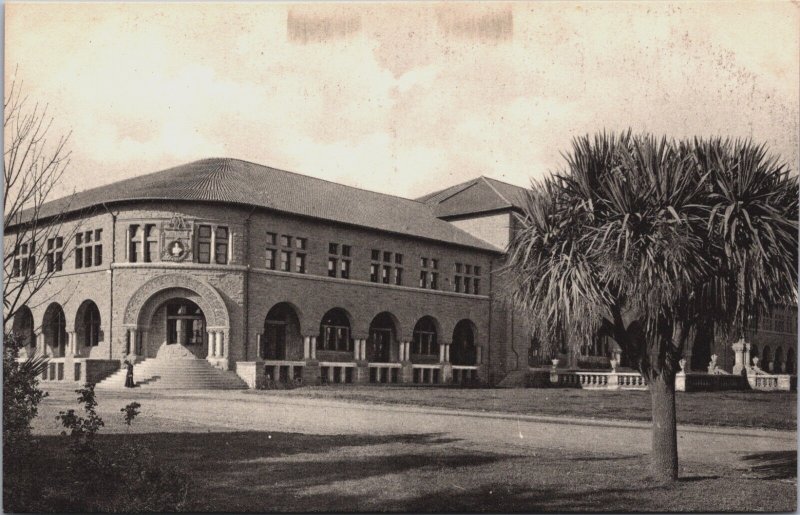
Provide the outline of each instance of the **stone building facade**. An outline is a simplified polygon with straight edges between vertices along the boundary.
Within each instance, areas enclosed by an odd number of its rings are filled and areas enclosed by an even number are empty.
[[[422,202],[375,193],[231,159],[205,160],[83,192],[71,198],[59,240],[47,243],[50,255],[59,252],[59,270],[26,306],[21,307],[11,325],[17,334],[51,358],[51,380],[97,381],[115,369],[126,355],[140,362],[161,358],[198,358],[223,371],[235,371],[252,387],[266,375],[300,378],[306,382],[419,382],[446,383],[454,380],[495,380],[505,374],[505,356],[492,323],[493,276],[503,259],[502,249],[440,219]],[[65,205],[57,201],[47,205],[43,216],[65,212]],[[57,263],[39,247],[39,268]],[[5,236],[7,249],[15,247],[13,230]],[[27,250],[16,244],[20,266]]]

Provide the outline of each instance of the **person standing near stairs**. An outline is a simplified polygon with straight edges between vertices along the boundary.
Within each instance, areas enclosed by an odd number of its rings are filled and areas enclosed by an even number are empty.
[[[124,386],[127,388],[131,388],[135,387],[133,372],[134,363],[130,355],[126,355],[123,361],[127,368],[125,384]]]

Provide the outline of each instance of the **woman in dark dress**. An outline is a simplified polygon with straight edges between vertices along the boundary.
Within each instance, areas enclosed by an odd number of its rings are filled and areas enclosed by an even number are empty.
[[[136,386],[135,385],[133,375],[133,366],[134,368],[133,360],[127,355],[124,361],[127,368],[126,379],[124,386],[128,388],[132,388]]]

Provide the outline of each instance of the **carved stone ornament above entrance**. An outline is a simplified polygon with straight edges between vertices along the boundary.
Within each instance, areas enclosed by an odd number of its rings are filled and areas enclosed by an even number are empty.
[[[181,214],[175,213],[171,219],[163,224],[161,233],[162,237],[161,242],[161,257],[163,261],[167,261],[180,262],[185,260],[192,261],[192,253],[193,221],[186,221]]]

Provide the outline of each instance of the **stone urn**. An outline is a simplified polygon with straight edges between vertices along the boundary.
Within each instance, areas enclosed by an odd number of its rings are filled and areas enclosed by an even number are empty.
[[[612,359],[609,361],[610,367],[611,365],[612,372],[616,372],[619,365],[619,364],[618,360],[614,359]]]
[[[679,373],[685,374],[686,372],[687,359],[683,358],[679,360],[680,371]]]
[[[757,369],[759,368],[759,366],[760,358],[756,357],[754,357],[753,359],[752,357],[753,367]]]
[[[552,368],[555,369],[557,368],[560,362],[561,361],[557,358],[555,358],[551,360],[552,364]]]

